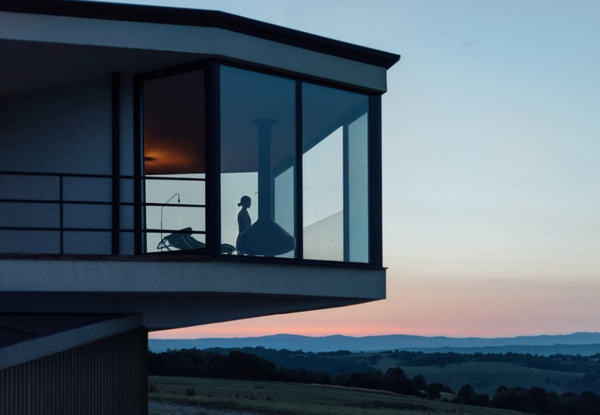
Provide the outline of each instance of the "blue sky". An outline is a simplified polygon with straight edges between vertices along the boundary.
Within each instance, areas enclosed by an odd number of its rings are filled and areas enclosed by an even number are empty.
[[[192,337],[228,336],[292,332],[308,334],[347,334],[406,333],[495,336],[500,335],[600,331],[600,303],[596,299],[600,286],[600,3],[596,1],[422,1],[369,1],[341,0],[317,1],[203,1],[128,1],[134,3],[189,7],[220,10],[353,43],[401,54],[403,59],[389,71],[389,91],[384,97],[384,176],[385,264],[389,267],[388,300],[364,306],[206,326],[159,335]]]

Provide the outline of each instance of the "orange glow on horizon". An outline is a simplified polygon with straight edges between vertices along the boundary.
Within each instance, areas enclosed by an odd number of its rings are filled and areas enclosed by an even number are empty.
[[[271,316],[151,333],[150,338],[209,338],[256,337],[280,334],[292,334],[310,336],[346,335],[355,337],[398,334],[429,336],[468,337],[507,337],[548,334],[564,334],[587,331],[600,331],[600,325],[595,317],[600,314],[600,304],[596,299],[600,286],[600,280],[583,281],[576,284],[566,281],[453,278],[416,278],[400,287],[398,279],[390,279],[388,286],[388,299],[356,306],[292,314]],[[574,307],[573,304],[583,304],[583,307]]]
[[[580,330],[568,331],[549,331],[533,332],[524,330],[516,332],[507,332],[481,331],[475,334],[458,330],[452,330],[431,332],[427,330],[410,329],[398,330],[391,329],[373,330],[369,328],[339,331],[334,332],[327,329],[309,330],[303,327],[290,328],[278,327],[269,328],[257,327],[239,328],[223,327],[218,329],[214,328],[208,329],[201,327],[194,327],[183,329],[151,332],[149,338],[160,339],[185,339],[208,338],[234,338],[259,337],[283,334],[290,335],[298,335],[310,337],[324,337],[338,335],[353,337],[382,336],[389,335],[409,335],[431,337],[443,336],[447,337],[464,338],[468,337],[489,338],[546,335],[559,335],[570,334]]]

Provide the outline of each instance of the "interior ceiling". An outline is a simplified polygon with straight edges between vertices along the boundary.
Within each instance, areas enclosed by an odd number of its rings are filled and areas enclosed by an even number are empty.
[[[272,119],[276,121],[271,130],[272,160],[275,175],[279,174],[295,164],[296,115],[295,100],[295,82],[286,79],[256,74],[244,71],[230,69],[221,73],[221,137],[222,143],[221,172],[258,172],[259,150],[258,130],[254,121],[258,119]],[[307,152],[339,128],[354,121],[368,111],[368,96],[310,84],[303,92],[302,125],[303,154]]]
[[[145,174],[151,175],[164,174],[205,173],[205,162],[204,107],[204,76],[203,71],[199,70],[181,74],[154,79],[144,82],[143,88],[143,117]]]
[[[22,94],[39,90],[101,78],[113,72],[136,74],[202,59],[202,55],[170,52],[62,44],[4,40],[0,40],[0,97],[5,96]]]

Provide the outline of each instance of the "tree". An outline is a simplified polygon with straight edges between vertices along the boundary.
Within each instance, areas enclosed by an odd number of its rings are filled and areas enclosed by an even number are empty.
[[[393,368],[389,368],[386,373],[386,378],[387,376],[389,386],[389,390],[398,393],[409,395],[418,396],[422,396],[421,392],[415,386],[412,381],[408,378],[403,370],[398,367]]]
[[[488,406],[490,399],[488,395],[484,394],[476,394],[472,386],[468,384],[461,387],[455,399],[456,402],[468,405],[481,406]]]
[[[496,391],[496,395],[500,394],[501,393],[505,392],[509,389],[504,385],[501,385],[497,387]]]
[[[320,384],[327,385],[332,385],[333,383],[333,382],[330,375],[328,373],[324,373],[319,382]]]
[[[427,388],[427,384],[425,379],[422,375],[418,375],[414,377],[413,377],[412,381],[415,387],[421,390],[426,390]]]
[[[529,396],[535,404],[537,408],[537,413],[542,414],[547,414],[552,413],[553,407],[551,400],[548,394],[544,388],[538,386],[529,388]]]
[[[476,395],[476,394],[472,386],[468,384],[466,384],[461,387],[458,392],[456,398],[457,403],[469,404],[475,399]]]
[[[528,391],[521,388],[512,388],[514,389],[509,389],[496,395],[490,402],[490,406],[503,409],[507,409],[524,412],[535,413],[539,413],[538,408],[536,404],[529,394]]]
[[[371,371],[369,372],[356,372],[340,375],[335,378],[334,384],[345,386],[362,388],[380,390],[388,390],[387,386],[388,380],[384,374],[380,371]]]
[[[267,360],[252,354],[244,353],[236,350],[232,350],[227,357],[226,362],[226,368],[225,372],[229,378],[256,380],[272,380],[275,378],[276,368],[275,364]]]
[[[589,415],[600,415],[600,397],[592,392],[587,391],[580,394],[579,399],[579,404],[580,408],[579,413]]]
[[[428,385],[426,393],[427,399],[431,399],[432,400],[441,398],[441,391],[438,385],[438,384],[433,383],[435,384],[432,384]]]

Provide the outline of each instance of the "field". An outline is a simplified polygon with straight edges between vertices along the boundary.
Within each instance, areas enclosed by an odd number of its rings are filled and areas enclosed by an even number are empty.
[[[388,393],[324,386],[252,381],[150,376],[150,381],[155,389],[150,395],[151,407],[149,415],[172,415],[233,414],[246,413],[270,415],[391,415],[395,414],[412,415],[438,414],[493,415],[514,415],[518,412],[458,405],[439,401],[431,401]],[[189,389],[193,390],[194,396],[185,396]]]
[[[470,384],[479,393],[484,393],[494,397],[498,385],[503,385],[509,387],[521,386],[527,388],[534,386],[541,386],[548,390],[553,390],[559,393],[573,389],[569,386],[576,380],[581,379],[584,375],[583,373],[563,372],[531,368],[507,362],[467,362],[458,364],[454,363],[445,365],[423,366],[401,366],[409,378],[420,374],[429,382],[441,382],[456,391],[463,385]],[[399,363],[395,360],[383,358],[374,367],[384,371],[390,367],[394,367]]]

